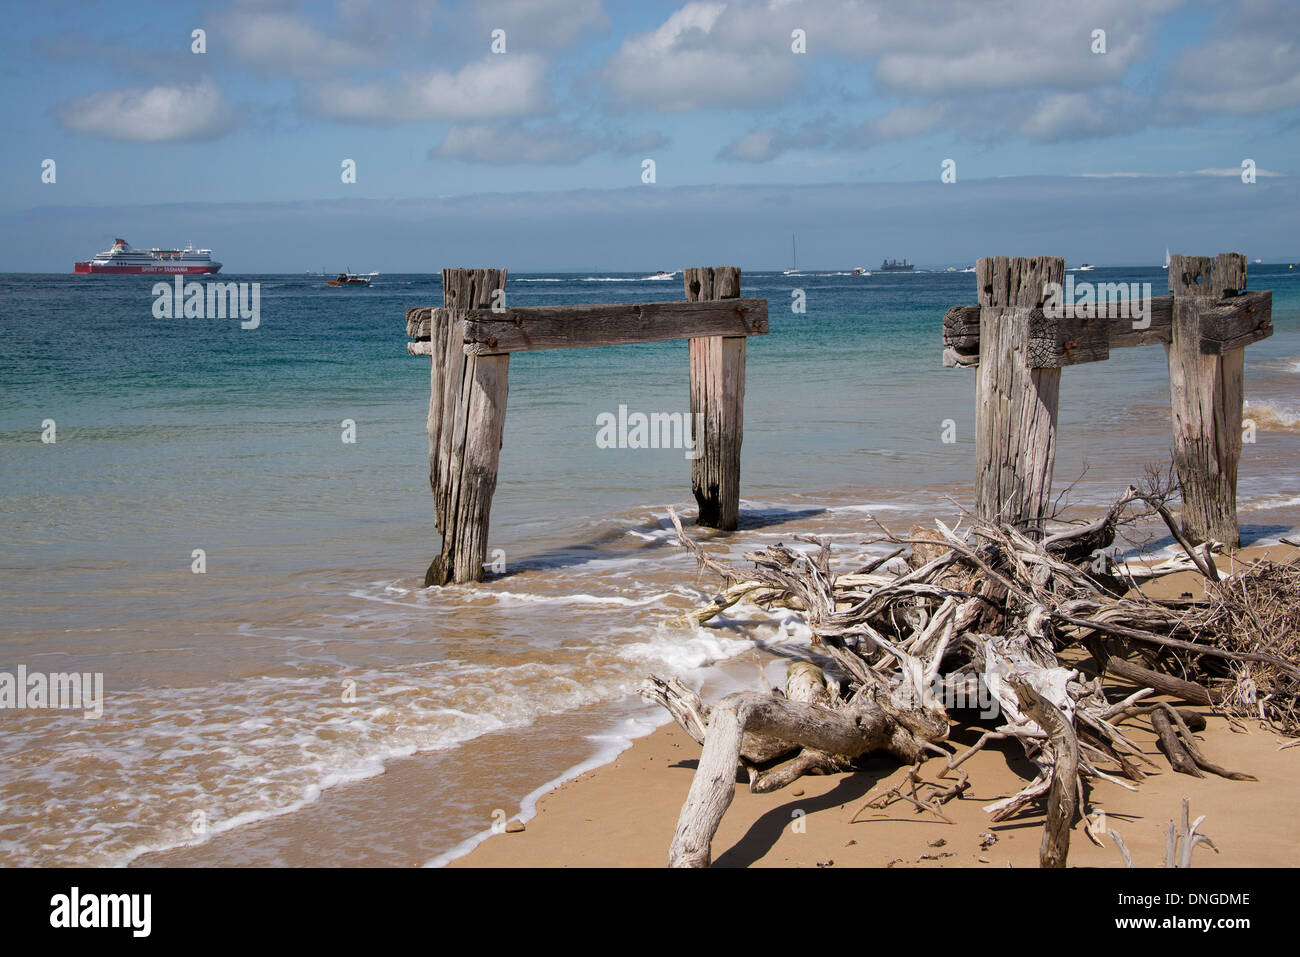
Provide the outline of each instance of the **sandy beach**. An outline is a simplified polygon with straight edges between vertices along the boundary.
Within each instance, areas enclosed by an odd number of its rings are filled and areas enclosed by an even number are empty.
[[[863,807],[867,800],[902,783],[908,770],[887,756],[872,759],[857,773],[802,778],[787,789],[767,794],[750,794],[743,773],[738,773],[735,797],[714,840],[714,867],[1037,867],[1043,809],[992,825],[982,807],[1021,788],[1031,767],[1015,742],[987,748],[966,763],[972,788],[943,807],[950,824],[899,800],[881,811]],[[1167,822],[1179,817],[1182,797],[1190,798],[1191,818],[1206,815],[1200,830],[1213,840],[1220,853],[1198,847],[1193,867],[1292,867],[1300,844],[1300,823],[1292,812],[1300,778],[1300,748],[1278,750],[1288,739],[1250,723],[1215,716],[1210,708],[1194,708],[1207,717],[1207,728],[1197,737],[1205,754],[1221,765],[1256,776],[1257,782],[1234,781],[1211,775],[1198,779],[1171,771],[1145,721],[1131,720],[1124,725],[1152,762],[1151,773],[1134,791],[1101,780],[1090,793],[1090,813],[1104,813],[1106,829],[1118,829],[1138,868],[1163,865]],[[638,741],[613,763],[573,779],[545,797],[524,830],[494,835],[450,867],[657,867],[666,864],[668,847],[699,756],[699,746],[674,724]],[[1069,866],[1122,868],[1123,862],[1112,841],[1093,845],[1080,819],[1072,831]],[[1165,596],[1201,587],[1197,576],[1181,571],[1148,584],[1147,591]],[[1240,559],[1289,560],[1300,550],[1279,546],[1242,550]],[[973,745],[978,733],[964,728],[952,738],[958,745]],[[936,759],[922,768],[922,776],[932,780],[940,765]],[[1229,573],[1237,563],[1220,557],[1221,570]]]
[[[944,806],[950,825],[899,801],[885,810],[860,810],[868,798],[903,782],[906,770],[887,757],[874,760],[865,772],[805,778],[783,791],[755,796],[738,775],[735,799],[715,838],[715,867],[1037,867],[1042,818],[1041,812],[993,825],[980,807],[1023,786],[1028,765],[1014,747],[989,749],[967,762],[973,786],[963,797]],[[639,741],[613,763],[561,786],[541,801],[538,815],[520,832],[494,835],[451,867],[664,867],[677,816],[691,782],[700,748],[673,725]],[[1198,847],[1193,867],[1295,867],[1300,825],[1292,812],[1300,777],[1300,749],[1276,750],[1287,739],[1255,729],[1237,734],[1220,718],[1210,717],[1208,729],[1198,736],[1207,754],[1260,778],[1259,782],[1237,782],[1215,777],[1195,779],[1163,769],[1149,776],[1134,793],[1102,781],[1092,792],[1093,811],[1105,811],[1108,827],[1118,828],[1138,867],[1154,867],[1163,864],[1166,822],[1179,816],[1181,797],[1190,797],[1192,817],[1207,815],[1201,830],[1213,839],[1221,853]],[[1123,867],[1115,846],[1094,847],[1078,821],[1071,838],[1070,867]],[[1152,734],[1134,725],[1134,736],[1154,762],[1163,763]],[[958,735],[959,743],[973,744],[974,736]]]

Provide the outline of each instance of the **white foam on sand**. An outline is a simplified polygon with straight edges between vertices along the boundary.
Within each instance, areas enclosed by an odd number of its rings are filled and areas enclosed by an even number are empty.
[[[525,796],[520,805],[519,813],[515,816],[522,824],[536,817],[537,806],[541,799],[562,785],[588,772],[607,765],[632,746],[635,740],[648,735],[671,719],[665,715],[663,720],[656,721],[645,718],[628,717],[620,727],[621,733],[585,736],[587,740],[597,745],[597,752],[586,760],[567,769],[560,775],[548,781]],[[489,828],[475,834],[426,862],[425,867],[439,868],[469,853],[485,840],[498,832]]]
[[[744,601],[731,609],[733,617],[718,616],[707,626],[692,625],[689,629],[660,626],[649,640],[624,646],[618,653],[628,659],[681,678],[697,686],[706,679],[715,687],[714,692],[722,695],[750,687],[739,673],[715,670],[717,666],[759,645],[769,649],[779,647],[789,652],[808,648],[812,633],[798,617],[787,611],[770,612]],[[586,736],[598,746],[596,753],[529,793],[521,803],[518,819],[525,823],[534,817],[539,799],[565,783],[614,761],[638,739],[672,721],[660,708],[649,708],[643,713],[628,717],[609,734]],[[425,867],[441,867],[467,854],[497,831],[487,827],[427,861]],[[742,623],[749,638],[732,638],[725,632]],[[734,616],[747,614],[745,621]],[[772,662],[766,672],[773,673]],[[778,672],[782,663],[775,662]],[[629,684],[629,695],[635,688]]]

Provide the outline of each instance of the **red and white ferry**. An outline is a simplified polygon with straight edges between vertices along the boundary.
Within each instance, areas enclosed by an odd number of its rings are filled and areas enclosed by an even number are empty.
[[[117,237],[109,250],[98,253],[93,259],[74,263],[74,273],[143,274],[216,274],[223,264],[211,260],[211,249],[196,249],[190,244],[184,249],[159,249],[141,250],[130,247],[126,240]]]

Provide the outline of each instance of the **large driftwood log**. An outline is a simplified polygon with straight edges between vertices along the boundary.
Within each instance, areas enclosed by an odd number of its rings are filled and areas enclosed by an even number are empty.
[[[740,692],[722,699],[713,710],[701,758],[675,832],[669,854],[670,867],[707,867],[711,859],[711,841],[734,796],[736,766],[746,732],[787,741],[801,748],[850,760],[870,751],[895,748],[902,754],[916,753],[909,734],[873,703],[867,701],[849,711],[752,692]]]
[[[1040,851],[1040,866],[1047,868],[1062,868],[1066,866],[1071,830],[1077,805],[1079,762],[1078,742],[1072,725],[1063,713],[1037,693],[1031,683],[1018,674],[1008,679],[1026,715],[1034,720],[1047,733],[1053,751],[1051,784],[1047,802],[1047,815]]]

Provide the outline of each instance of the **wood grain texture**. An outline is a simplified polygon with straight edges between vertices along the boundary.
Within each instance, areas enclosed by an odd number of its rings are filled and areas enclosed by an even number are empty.
[[[980,352],[977,392],[977,439],[976,512],[981,518],[1006,521],[1037,535],[1048,512],[1055,450],[1060,368],[1031,368],[1028,363],[1034,330],[1030,319],[1042,308],[1045,283],[1063,281],[1065,259],[1052,257],[1013,258],[991,257],[976,262],[981,311]]]
[[[1274,333],[1271,317],[1272,291],[1243,292],[1234,298],[1220,299],[1202,309],[1200,319],[1200,351],[1207,355],[1223,355],[1270,336]]]
[[[1070,356],[1065,344],[1073,339],[1072,331],[1088,324],[1082,322],[1088,316],[1080,315],[1065,319],[1056,336],[1062,365],[1077,364],[1081,361],[1099,361],[1107,356],[1099,354],[1103,343],[1109,349],[1156,344],[1168,345],[1172,328],[1173,295],[1151,297],[1149,321],[1131,318],[1138,315],[1143,306],[1135,301],[1125,301],[1111,305],[1112,316],[1088,321],[1099,324],[1091,329],[1087,347],[1078,355]],[[943,344],[961,354],[975,356],[975,362],[961,365],[978,364],[981,306],[952,306],[945,315],[943,326]],[[1145,324],[1141,329],[1134,324],[1139,321]],[[1040,331],[1039,338],[1046,338]]]
[[[899,735],[893,721],[866,695],[850,710],[837,710],[821,705],[752,692],[740,692],[725,697],[712,709],[703,749],[670,846],[668,866],[677,868],[708,867],[711,862],[711,844],[719,825],[734,796],[737,764],[746,734],[778,739],[815,752],[853,758],[871,751],[888,749]]]
[[[412,307],[407,310],[405,320],[408,338],[415,340],[428,340],[431,336],[431,315],[433,307],[427,306],[423,307]]]
[[[727,530],[738,528],[741,448],[743,436],[743,410],[745,381],[746,337],[712,335],[691,337],[690,342],[690,403],[693,430],[702,413],[703,435],[694,435],[697,456],[692,463],[692,487],[699,509],[696,524]],[[739,300],[741,272],[738,267],[700,267],[685,269],[683,278],[688,304],[725,300],[729,302],[754,300]],[[766,332],[766,303],[763,301],[763,327]]]
[[[1175,297],[1173,332],[1168,350],[1175,465],[1181,482],[1183,503],[1181,522],[1185,535],[1194,542],[1213,540],[1235,548],[1240,540],[1236,510],[1237,475],[1242,445],[1242,412],[1244,393],[1244,351],[1241,347],[1222,354],[1206,354],[1203,341],[1222,342],[1214,337],[1232,333],[1232,323],[1241,318],[1225,319],[1221,310],[1242,307],[1246,323],[1263,319],[1264,301],[1258,296],[1249,298],[1238,295],[1246,282],[1246,263],[1241,254],[1221,254],[1215,258],[1178,255],[1171,257],[1168,280]]]
[[[499,313],[477,310],[467,314],[466,354],[482,355],[541,350],[632,344],[711,336],[742,337],[768,333],[767,300],[730,297],[725,301],[684,301],[603,305],[550,306],[509,309]]]
[[[466,356],[463,347],[467,310],[491,305],[495,290],[504,289],[507,274],[505,269],[443,269],[444,308],[430,311],[431,388],[428,427],[430,446],[430,478],[435,500],[435,520],[443,538],[441,551],[426,571],[426,586],[483,580],[491,502],[495,490],[498,457],[503,436],[508,377],[508,356]]]

